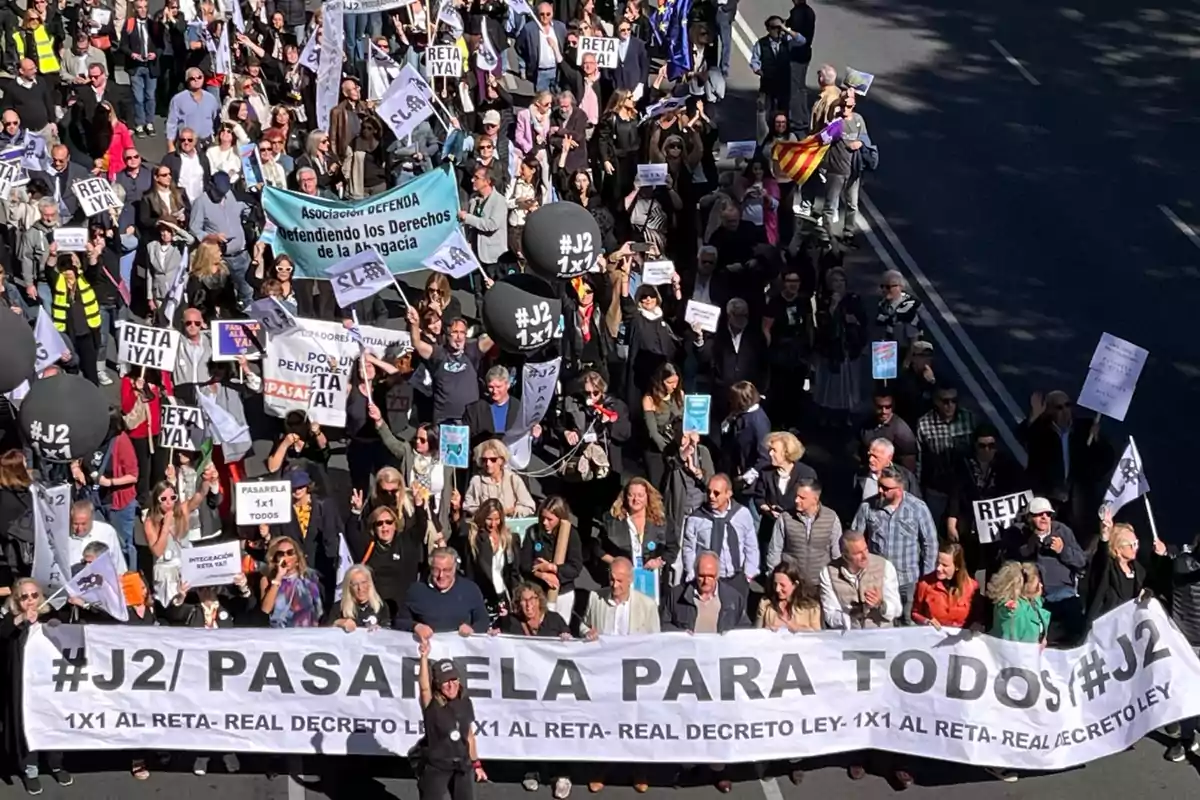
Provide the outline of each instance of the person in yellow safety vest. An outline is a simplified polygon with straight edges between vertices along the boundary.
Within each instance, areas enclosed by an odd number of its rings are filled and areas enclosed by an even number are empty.
[[[97,362],[98,345],[100,340],[101,314],[94,290],[81,273],[78,256],[72,253],[60,256],[56,265],[58,274],[52,294],[52,317],[55,328],[67,336],[68,345],[75,354],[82,374],[94,384],[99,385]]]
[[[39,74],[49,80],[51,85],[56,85],[59,79],[60,65],[55,52],[54,38],[46,29],[42,15],[33,7],[25,12],[21,25],[12,35],[18,60],[27,56],[35,61]]]

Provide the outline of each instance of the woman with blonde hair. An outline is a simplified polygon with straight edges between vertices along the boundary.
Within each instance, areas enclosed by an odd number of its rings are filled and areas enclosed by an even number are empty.
[[[189,275],[185,291],[188,304],[201,311],[206,321],[233,317],[238,305],[231,273],[221,251],[220,242],[214,234],[201,241],[191,254],[189,265]]]
[[[24,733],[22,687],[24,664],[24,652],[28,632],[34,624],[56,618],[55,613],[45,602],[44,594],[39,584],[31,578],[20,578],[13,584],[0,615],[0,641],[3,641],[9,686],[17,690],[11,691],[0,715],[6,754],[21,771],[20,776],[27,794],[34,795],[42,792],[39,761],[49,767],[53,778],[60,786],[69,786],[74,782],[71,774],[62,768],[64,755],[59,751],[30,752]]]
[[[323,608],[320,590],[320,577],[317,572],[309,567],[304,551],[294,539],[286,536],[272,537],[267,554],[267,573],[262,576],[260,583],[261,611],[269,616],[269,625],[273,628],[317,627],[323,614]]]
[[[47,30],[44,12],[39,11],[31,1],[17,29],[11,33],[14,45],[13,53],[17,59],[12,68],[16,73],[16,65],[21,59],[28,58],[35,64],[38,73],[51,91],[57,91],[61,66],[56,54],[56,45],[55,36]]]
[[[644,478],[636,477],[628,482],[614,502],[605,519],[603,527],[596,543],[596,558],[607,566],[620,557],[628,558],[637,567],[653,570],[672,565],[678,552],[678,539],[665,514],[663,500],[659,491]]]
[[[499,500],[492,498],[483,501],[470,520],[465,523],[461,541],[456,549],[461,555],[463,573],[480,587],[493,627],[498,618],[507,612],[510,590],[518,581],[519,541],[513,534],[506,521],[504,511]]]
[[[993,603],[993,623],[990,634],[1004,640],[1045,645],[1051,615],[1043,606],[1041,577],[1036,564],[1011,561],[1004,564],[987,584],[987,596]]]
[[[342,583],[340,604],[334,608],[336,615],[332,625],[350,633],[360,628],[370,630],[390,628],[391,616],[389,608],[380,596],[376,588],[371,568],[363,564],[356,564],[347,570]]]
[[[462,310],[460,301],[453,295],[449,281],[446,275],[436,272],[431,272],[425,283],[423,293],[418,303],[419,312],[423,314],[429,310],[435,310],[442,318],[444,323],[448,323],[452,320],[462,318]]]
[[[182,581],[181,572],[182,548],[190,546],[188,535],[190,528],[189,517],[204,502],[209,492],[209,483],[203,482],[197,487],[197,491],[187,502],[180,502],[178,492],[174,484],[174,471],[172,467],[168,472],[167,479],[152,487],[150,509],[144,520],[144,532],[149,550],[154,557],[153,576],[155,595],[161,603],[170,602],[177,594]]]
[[[528,517],[534,514],[536,505],[524,481],[508,467],[511,458],[508,448],[500,439],[489,439],[477,445],[473,453],[473,462],[483,473],[472,476],[463,499],[463,508],[468,514],[477,511],[485,500],[494,499],[500,501],[504,514],[509,517]]]
[[[770,432],[763,440],[762,445],[769,453],[770,467],[759,474],[751,492],[754,504],[761,515],[760,533],[769,538],[776,522],[782,515],[796,510],[796,492],[798,483],[803,479],[818,480],[815,470],[800,461],[805,453],[805,447],[795,435],[786,431]]]
[[[1089,627],[1099,617],[1129,601],[1137,599],[1147,590],[1148,575],[1146,567],[1138,560],[1139,540],[1133,526],[1127,523],[1112,524],[1111,513],[1107,512],[1101,524],[1100,543],[1106,545],[1093,556],[1088,588],[1087,621]],[[1157,538],[1152,542],[1156,559],[1169,559],[1165,544]]]

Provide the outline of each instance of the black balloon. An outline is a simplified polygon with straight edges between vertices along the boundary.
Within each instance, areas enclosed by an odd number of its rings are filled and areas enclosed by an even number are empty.
[[[495,283],[485,294],[482,318],[486,332],[505,352],[532,352],[550,344],[559,333],[562,304],[550,285],[534,275],[517,273]]]
[[[522,236],[523,252],[529,267],[545,278],[569,278],[581,275],[592,269],[602,252],[601,233],[597,222],[586,208],[574,202],[560,201],[543,206],[528,215]]]
[[[21,317],[5,308],[0,308],[4,313],[0,314],[0,393],[7,393],[18,387],[33,375],[36,361],[36,342],[30,325]]]
[[[102,390],[86,379],[76,375],[59,374],[35,381],[20,404],[19,419],[21,430],[26,440],[35,452],[48,461],[64,462],[83,457],[100,448],[109,434],[109,402]]]

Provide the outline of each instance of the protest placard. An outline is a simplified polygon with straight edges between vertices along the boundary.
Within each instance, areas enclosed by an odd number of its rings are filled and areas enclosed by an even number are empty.
[[[1141,373],[1149,354],[1147,350],[1106,332],[1102,336],[1093,354],[1083,388],[1079,396],[1078,405],[1108,416],[1119,421],[1124,421]]]
[[[439,460],[447,467],[466,469],[470,467],[469,460],[469,428],[465,426],[442,424],[439,429]]]
[[[844,85],[855,90],[856,94],[866,96],[873,82],[875,75],[871,73],[864,72],[850,67],[846,67]]]
[[[53,241],[57,244],[59,252],[76,252],[81,253],[85,252],[88,239],[88,230],[84,227],[59,227],[52,231]]]
[[[878,341],[872,343],[872,376],[874,380],[892,380],[898,377],[898,344],[894,341]]]
[[[28,175],[22,164],[24,150],[18,147],[4,150],[0,155],[0,197],[6,199],[10,189],[28,183]]]
[[[462,278],[474,271],[481,268],[473,251],[460,230],[456,230],[447,239],[438,250],[425,260],[424,265],[435,271],[440,272],[452,278]]]
[[[1034,494],[1030,491],[1024,491],[1005,496],[973,502],[973,510],[979,542],[986,544],[996,541],[1000,532],[1016,523],[1032,501]]]
[[[256,481],[244,480],[235,484],[235,516],[237,526],[257,526],[263,524],[283,524],[290,521],[293,513],[290,481]]]
[[[307,416],[310,421],[329,427],[344,427],[346,423],[346,413],[345,408],[349,383],[349,378],[337,371],[318,371],[313,373],[310,388]]]
[[[672,261],[666,260],[646,261],[642,267],[642,283],[649,285],[663,285],[670,284],[675,274],[675,269]]]
[[[192,588],[208,586],[221,586],[233,583],[236,576],[242,572],[240,540],[209,545],[197,546],[182,549],[181,568],[181,579]]]
[[[462,54],[458,47],[453,45],[439,45],[426,48],[426,60],[429,78],[447,78],[453,79],[461,77],[463,63]]]
[[[738,159],[736,158],[748,159],[752,158],[757,150],[757,143],[753,140],[741,140],[737,141],[731,141],[727,143],[726,157],[730,159]]]
[[[257,145],[252,142],[239,146],[239,155],[241,159],[243,181],[247,187],[261,186],[264,182],[262,164]]]
[[[180,335],[177,330],[138,324],[126,321],[117,322],[118,359],[121,363],[172,372],[175,367]]]
[[[659,164],[638,164],[635,180],[635,185],[642,187],[666,186],[668,177],[668,166],[664,163]]]
[[[682,428],[684,433],[695,433],[701,435],[707,435],[709,431],[709,423],[711,408],[711,396],[706,394],[692,394],[684,396],[684,402]]]
[[[685,322],[690,325],[697,326],[702,330],[709,333],[716,333],[722,312],[720,307],[689,299],[685,312]]]
[[[118,201],[112,184],[100,177],[92,177],[84,179],[77,180],[71,184],[71,190],[79,200],[81,210],[85,216],[92,217],[115,208],[120,208],[121,204]]]
[[[233,361],[243,356],[249,360],[261,359],[266,347],[266,337],[259,321],[251,319],[245,320],[212,320],[212,335],[213,361]]]
[[[581,66],[585,55],[594,54],[598,67],[608,69],[615,69],[618,65],[618,55],[619,39],[611,37],[583,36],[579,38],[576,63]]]
[[[161,431],[159,437],[159,445],[165,448],[184,450],[198,450],[201,442],[205,436],[205,427],[200,408],[176,404],[166,403],[161,406]]]

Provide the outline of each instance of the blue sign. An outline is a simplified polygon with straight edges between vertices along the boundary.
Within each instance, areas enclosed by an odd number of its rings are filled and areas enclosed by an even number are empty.
[[[874,380],[891,380],[898,378],[898,343],[893,341],[872,342],[872,376]]]
[[[468,426],[450,425],[442,424],[439,428],[439,459],[445,467],[469,469],[469,440],[470,436]]]
[[[213,361],[228,361],[243,356],[251,360],[259,359],[265,350],[265,337],[261,329],[261,323],[256,320],[214,320],[212,336]]]
[[[341,201],[306,195],[269,186],[263,191],[263,207],[268,219],[276,226],[273,249],[292,258],[295,265],[294,277],[327,279],[326,270],[346,258],[372,247],[379,254],[394,275],[426,269],[424,264],[458,228],[458,189],[452,174],[447,169],[436,169],[383,194],[357,201]]]
[[[709,422],[711,406],[711,395],[684,395],[683,422],[683,432],[707,435],[709,431]]]

